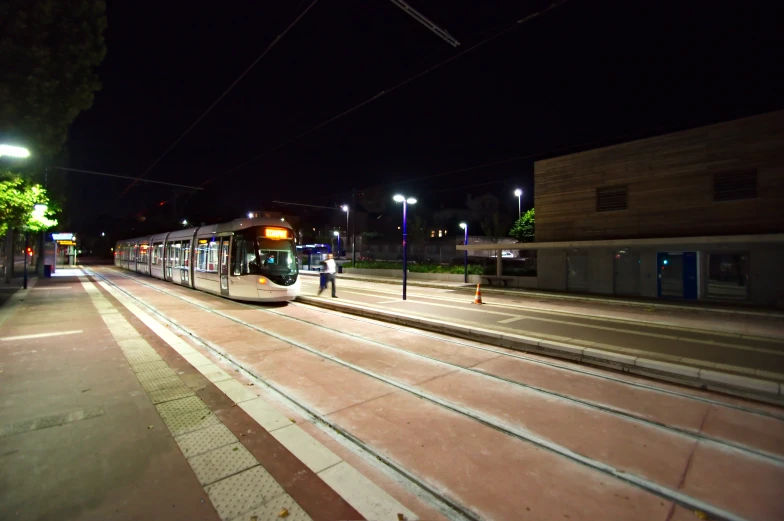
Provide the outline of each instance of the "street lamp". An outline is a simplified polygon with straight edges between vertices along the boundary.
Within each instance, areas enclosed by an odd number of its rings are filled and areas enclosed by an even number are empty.
[[[518,200],[518,219],[522,218],[521,217],[521,197],[524,191],[518,188],[514,191],[514,195],[517,196]]]
[[[394,202],[403,203],[403,278],[403,290],[402,299],[406,301],[407,271],[407,204],[415,204],[417,200],[411,197],[406,198],[405,196],[398,194],[393,197]]]
[[[0,156],[6,156],[20,158],[24,158],[29,157],[30,153],[28,149],[21,147],[10,145],[4,144],[0,144]]]
[[[350,209],[349,205],[345,204],[344,203],[341,207],[342,211],[346,212],[347,228],[347,242],[349,235],[350,231],[349,226],[349,219]],[[355,240],[352,236],[352,259],[356,258],[355,257]],[[353,262],[352,265],[353,267]]]
[[[464,282],[467,283],[468,281],[467,264],[468,266],[467,257],[467,249],[464,252]],[[464,229],[464,245],[468,245],[468,227],[467,223],[460,223],[460,228]]]
[[[337,238],[337,254],[336,258],[338,258],[340,254],[340,232],[338,231],[333,231],[333,235]]]

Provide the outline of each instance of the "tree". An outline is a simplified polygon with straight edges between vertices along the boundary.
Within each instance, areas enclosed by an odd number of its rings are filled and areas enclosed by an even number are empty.
[[[490,216],[484,217],[480,223],[483,231],[486,237],[490,238],[492,243],[498,243],[500,239],[506,235],[505,231],[508,229],[508,219],[505,223],[501,218],[499,213],[497,211]]]
[[[515,223],[509,233],[513,237],[522,242],[534,242],[535,238],[535,213],[534,208],[531,208],[519,219]]]
[[[0,172],[0,235],[5,235],[9,229],[19,229],[31,232],[43,231],[57,225],[57,220],[53,219],[56,208],[49,208],[50,203],[46,190],[37,184],[31,184],[21,177],[10,172]]]
[[[91,107],[95,93],[101,86],[95,68],[100,64],[106,53],[103,34],[106,27],[105,2],[97,0],[6,0],[0,3],[0,128],[28,148],[36,152],[37,157],[50,157],[59,152],[66,140],[68,127],[81,112]]]

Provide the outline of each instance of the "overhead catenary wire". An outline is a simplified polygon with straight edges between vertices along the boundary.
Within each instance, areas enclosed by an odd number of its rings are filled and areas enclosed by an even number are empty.
[[[122,192],[118,199],[123,197],[136,183],[150,173],[160,161],[184,139],[212,110],[272,49],[297,23],[316,3],[319,0],[313,0],[304,11],[301,12],[265,49],[234,81],[183,133],[159,156],[153,162],[141,175]]]
[[[278,150],[308,135],[333,122],[346,116],[380,98],[385,95],[395,91],[437,69],[447,64],[521,26],[527,22],[544,14],[568,2],[570,0],[557,0],[544,8],[522,18],[458,53],[386,89],[348,109],[281,143],[205,181],[205,185],[219,178],[234,172],[260,159],[268,154]]]
[[[203,187],[199,187],[180,184],[139,178],[135,177],[88,170],[55,166],[51,168],[65,171],[83,173],[115,178],[132,180],[139,182],[157,184],[182,188],[193,190],[203,190]]]

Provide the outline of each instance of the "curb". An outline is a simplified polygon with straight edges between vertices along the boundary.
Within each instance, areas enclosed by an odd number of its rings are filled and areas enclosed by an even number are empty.
[[[777,382],[668,362],[645,358],[520,335],[441,322],[437,320],[397,313],[391,313],[347,303],[300,295],[295,299],[301,303],[439,333],[515,350],[546,355],[582,363],[665,380],[707,390],[711,390],[780,405],[784,404],[784,385]]]
[[[529,298],[545,298],[559,300],[600,303],[621,306],[683,310],[700,313],[710,313],[784,319],[784,312],[749,309],[733,309],[735,308],[687,306],[670,303],[637,301],[633,300],[610,299],[587,295],[573,295],[526,290],[515,291],[486,287],[482,289],[487,293]],[[462,291],[473,291],[475,284],[470,283],[453,286],[435,282],[408,280],[407,284],[411,286]],[[362,278],[347,273],[340,274],[340,278],[353,281],[402,285],[402,280],[385,278]],[[317,276],[317,273],[300,272],[301,275],[312,276]]]

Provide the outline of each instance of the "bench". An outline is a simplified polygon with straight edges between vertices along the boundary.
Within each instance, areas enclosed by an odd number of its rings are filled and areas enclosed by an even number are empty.
[[[507,283],[515,278],[511,276],[509,276],[481,275],[482,280],[487,280],[487,284],[492,286],[496,280],[500,286],[501,284],[505,287],[509,284]]]

